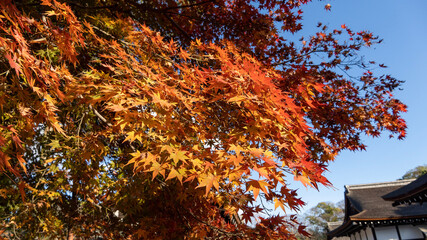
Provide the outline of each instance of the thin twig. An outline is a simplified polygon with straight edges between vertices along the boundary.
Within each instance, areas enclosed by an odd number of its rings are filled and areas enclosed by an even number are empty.
[[[157,10],[160,11],[166,11],[175,9],[179,9],[192,7],[205,4],[210,2],[214,2],[217,0],[207,0],[209,1],[205,1],[197,3],[196,3],[185,5],[178,6],[174,7],[169,7]]]
[[[83,116],[81,118],[77,131],[77,147],[78,147],[81,145],[79,144],[80,140],[79,135],[81,128],[82,123],[85,116],[85,113],[83,113]]]
[[[85,9],[113,9],[118,7],[120,5],[116,4],[111,5],[97,6],[85,6],[72,2],[68,2],[69,5],[72,6]]]
[[[95,109],[91,106],[93,105],[89,105],[89,108],[94,112],[96,116],[100,119],[110,127],[114,126],[113,125]]]
[[[190,40],[192,39],[190,35],[180,26],[168,15],[167,14],[163,14],[163,16],[165,16],[172,24],[174,26],[181,32],[182,32],[187,39]]]

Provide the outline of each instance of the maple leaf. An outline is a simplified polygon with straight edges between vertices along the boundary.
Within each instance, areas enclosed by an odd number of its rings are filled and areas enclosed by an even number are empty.
[[[53,149],[60,148],[61,147],[61,143],[60,145],[59,140],[53,140],[52,142],[47,145],[49,146]]]
[[[127,137],[123,140],[123,142],[130,141],[128,142],[133,142],[135,139],[135,132],[133,131],[131,131],[127,133]]]
[[[147,170],[144,171],[147,172],[152,172],[152,180],[154,180],[154,178],[160,173],[164,178],[165,176],[165,170],[164,165],[161,164],[157,162],[153,162],[151,167]]]
[[[255,216],[254,215],[253,212],[249,211],[244,211],[246,212],[243,212],[241,216],[243,221],[245,221],[246,224],[250,222],[251,222],[251,218]]]
[[[174,151],[170,152],[169,158],[172,159],[175,165],[179,162],[182,161],[180,162],[186,163],[186,161],[188,158],[186,155],[187,152],[186,151],[172,150]]]
[[[240,155],[235,156],[231,156],[229,159],[229,161],[233,163],[235,166],[239,166],[242,161],[244,160],[243,156],[239,154]]]
[[[164,152],[165,151],[170,154],[174,152],[174,148],[172,146],[168,145],[163,145],[161,148],[161,152]]]
[[[189,56],[188,52],[184,50],[181,48],[180,51],[180,55],[183,60],[188,60],[190,56]]]
[[[312,182],[311,181],[308,177],[301,175],[295,175],[294,178],[295,181],[300,181],[305,187],[310,186],[312,186]]]
[[[13,58],[12,57],[9,53],[6,53],[5,56],[8,61],[11,68],[15,69],[16,74],[18,75],[20,75],[18,74],[22,72],[20,65],[16,63],[17,58],[15,54]]]
[[[267,165],[268,166],[275,166],[278,164],[276,162],[268,157],[264,157],[263,159]]]
[[[267,179],[270,179],[269,176],[268,170],[265,168],[259,168],[255,166],[253,169],[257,172],[258,172],[259,175]]]
[[[235,155],[239,155],[240,153],[245,151],[244,148],[241,147],[241,146],[233,144],[230,144],[229,149],[229,151],[233,151],[237,154]]]
[[[280,199],[276,198],[274,198],[274,207],[276,210],[279,206],[285,213],[285,208],[283,203]]]
[[[22,181],[18,184],[18,188],[21,195],[21,198],[24,203],[26,202],[25,191],[26,183]]]
[[[178,171],[174,169],[171,170],[167,178],[165,179],[167,180],[175,178],[179,178],[178,179],[182,185],[183,174],[184,176],[185,170],[186,169],[182,169],[182,168],[178,170]]]
[[[241,106],[241,103],[248,98],[244,96],[236,96],[234,97],[233,97],[229,99],[228,98],[228,102],[233,102],[237,104],[239,106]]]
[[[259,194],[260,189],[261,190],[267,195],[268,195],[268,191],[266,187],[270,187],[270,183],[269,185],[267,182],[260,180],[259,181],[255,180],[251,180],[246,183],[249,185],[248,191],[250,191],[252,190],[254,195],[254,199],[256,200]]]
[[[161,106],[167,108],[171,107],[173,105],[170,102],[161,98],[160,93],[156,93],[152,94],[152,99],[153,103],[157,103]]]
[[[23,159],[22,155],[19,154],[15,157],[17,158],[19,163],[24,171],[24,173],[28,174],[27,173],[27,170],[25,165],[26,161]]]
[[[122,106],[123,105],[117,104],[112,104],[114,105],[109,105],[107,108],[112,111],[116,112],[120,112],[125,110],[127,109]]]
[[[217,191],[218,189],[219,191],[219,185],[218,180],[216,176],[212,174],[209,174],[206,176],[199,177],[200,184],[195,188],[205,187],[206,188],[206,192],[205,195],[207,196],[209,192],[213,185]]]

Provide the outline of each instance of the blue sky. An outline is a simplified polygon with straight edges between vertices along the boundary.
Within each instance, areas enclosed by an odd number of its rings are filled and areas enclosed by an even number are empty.
[[[307,189],[299,184],[292,185],[299,189],[298,193],[307,204],[302,213],[322,201],[338,202],[343,199],[344,185],[391,181],[398,179],[407,171],[417,166],[427,164],[427,148],[426,144],[427,130],[427,106],[424,99],[427,94],[427,60],[427,0],[400,1],[396,0],[353,0],[315,1],[303,7],[304,14],[303,29],[304,34],[316,31],[315,26],[319,21],[326,24],[332,29],[337,28],[344,24],[354,31],[368,30],[384,39],[383,43],[375,46],[364,51],[364,55],[369,59],[389,66],[385,71],[400,80],[405,80],[402,91],[396,92],[395,96],[408,105],[408,112],[403,114],[408,126],[407,136],[404,140],[388,139],[388,133],[384,133],[380,138],[364,138],[364,143],[368,146],[366,151],[360,152],[343,152],[329,167],[329,171],[326,175],[336,189],[321,187],[319,192],[313,189]],[[332,5],[331,11],[324,10],[324,6],[328,3]]]

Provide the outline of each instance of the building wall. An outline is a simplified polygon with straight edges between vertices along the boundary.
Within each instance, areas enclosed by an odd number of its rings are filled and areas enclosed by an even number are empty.
[[[375,233],[377,237],[377,240],[399,240],[399,237],[395,226],[388,226],[384,227],[375,227]]]
[[[351,234],[350,239],[353,240],[375,240],[374,235],[375,234],[377,240],[422,240],[426,238],[423,233],[417,226],[409,225],[402,225],[398,226],[385,226],[375,227],[373,230],[370,226],[358,232]],[[400,233],[400,238],[398,237]]]
[[[402,238],[403,239],[424,239],[424,236],[422,232],[417,226],[407,225],[401,225],[397,227],[399,227],[399,231]]]
[[[375,240],[375,237],[374,239],[372,228],[369,227],[365,229],[365,232],[367,236],[367,240]]]
[[[360,231],[361,240],[368,240],[368,236],[366,230],[366,229]]]
[[[353,234],[349,237],[353,240],[374,240],[373,232],[371,228],[369,227],[367,227],[367,228]],[[377,240],[379,240],[378,238]]]
[[[331,239],[333,240],[350,240],[350,237],[344,236],[340,237],[335,237]]]

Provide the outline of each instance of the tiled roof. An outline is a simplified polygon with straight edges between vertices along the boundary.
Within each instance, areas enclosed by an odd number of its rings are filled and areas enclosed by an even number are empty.
[[[332,231],[328,233],[328,238],[345,235],[354,231],[357,231],[367,225],[381,225],[394,224],[400,222],[412,222],[425,221],[427,218],[427,204],[421,205],[409,205],[393,206],[391,202],[386,201],[381,197],[411,183],[413,179],[410,180],[403,180],[390,182],[345,186],[345,216],[343,224]]]
[[[422,202],[426,202],[427,200],[427,174],[425,174],[414,181],[404,186],[382,196],[383,199],[389,201],[394,201],[393,205],[398,205],[403,203]]]
[[[342,225],[343,222],[342,221],[338,221],[336,222],[327,222],[328,230],[331,231]]]
[[[427,205],[404,205],[395,207],[389,202],[384,200],[381,196],[385,195],[411,183],[414,180],[403,180],[399,181],[383,183],[367,184],[362,185],[346,186],[347,191],[346,196],[350,203],[352,208],[349,218],[354,221],[359,220],[363,221],[378,220],[400,219],[407,218],[412,218],[415,216],[427,216]]]

